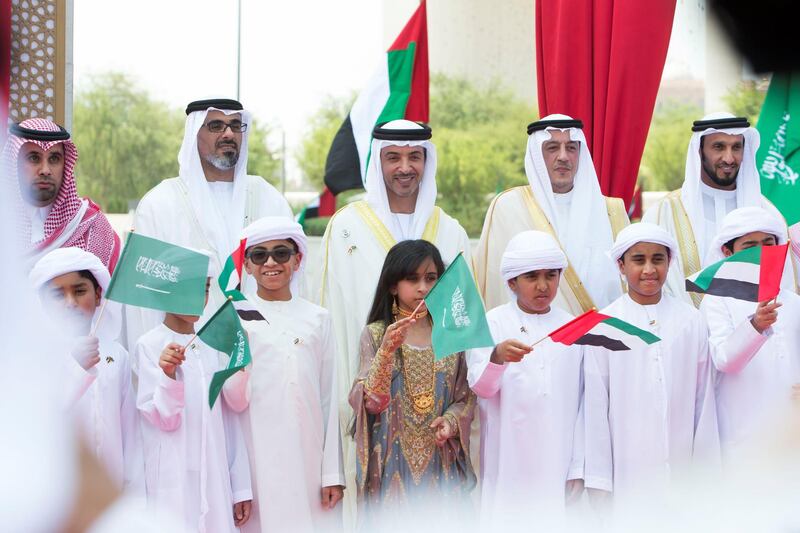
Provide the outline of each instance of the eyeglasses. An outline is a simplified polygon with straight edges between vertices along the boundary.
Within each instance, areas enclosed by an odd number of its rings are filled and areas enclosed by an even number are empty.
[[[203,124],[211,133],[220,133],[224,132],[226,128],[230,128],[232,132],[237,133],[245,132],[247,129],[247,124],[240,121],[231,121],[229,124],[221,120],[213,120]]]
[[[270,250],[260,247],[255,247],[247,253],[246,257],[253,263],[257,265],[264,265],[271,256],[277,264],[282,264],[287,263],[293,255],[294,255],[298,252],[286,247],[280,247]]]

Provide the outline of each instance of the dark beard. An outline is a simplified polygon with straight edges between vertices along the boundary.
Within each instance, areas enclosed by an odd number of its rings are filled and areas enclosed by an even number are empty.
[[[708,162],[705,156],[701,155],[701,161],[702,169],[712,182],[716,185],[723,188],[728,187],[736,183],[738,175],[739,168],[737,168],[736,173],[729,177],[718,177],[716,173],[716,169],[711,165]]]
[[[36,205],[42,205],[40,204],[48,205],[54,201],[58,194],[60,188],[56,187],[52,190],[41,190],[32,186],[21,189],[22,194],[27,202]]]

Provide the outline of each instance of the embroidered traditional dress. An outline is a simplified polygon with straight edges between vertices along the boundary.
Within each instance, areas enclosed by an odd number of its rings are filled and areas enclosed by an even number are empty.
[[[422,504],[436,505],[438,510],[447,509],[456,512],[475,484],[476,478],[469,457],[469,436],[476,400],[468,385],[466,361],[462,352],[436,361],[431,347],[416,347],[405,344],[394,354],[391,366],[372,361],[384,354],[378,351],[385,329],[384,323],[372,323],[365,328],[361,337],[361,360],[360,371],[349,398],[355,414],[354,432],[357,460],[356,473],[359,507],[359,521],[363,524],[375,521],[381,510],[402,515]],[[390,392],[389,405],[376,416],[367,412],[366,385],[368,379],[383,381]],[[435,431],[429,426],[438,416],[443,416],[458,428],[458,433],[441,447],[435,444]],[[369,374],[374,364],[377,371]]]

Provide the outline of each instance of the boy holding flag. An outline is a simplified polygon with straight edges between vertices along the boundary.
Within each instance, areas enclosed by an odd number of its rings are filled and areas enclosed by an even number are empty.
[[[726,462],[768,422],[784,409],[789,408],[793,384],[800,382],[800,296],[782,288],[775,298],[756,303],[728,296],[705,294],[700,309],[708,321],[713,360],[717,373],[715,381],[716,386],[721,446]],[[786,245],[786,225],[771,213],[759,207],[748,207],[734,210],[725,217],[720,231],[712,243],[712,263],[750,248],[761,246]],[[776,288],[780,278],[779,270],[776,276]],[[763,285],[770,280],[761,280]]]
[[[339,426],[336,374],[336,348],[330,314],[327,310],[296,295],[295,281],[302,275],[306,259],[306,237],[299,223],[283,217],[264,217],[245,227],[240,250],[244,250],[244,270],[256,281],[257,291],[247,294],[247,303],[253,308],[241,313],[253,355],[252,364],[246,372],[250,377],[244,404],[243,425],[248,447],[255,495],[251,521],[242,531],[247,532],[340,530],[341,526],[341,505],[336,506],[343,496],[344,482]]]
[[[481,456],[482,472],[481,523],[496,527],[503,521],[512,528],[529,525],[531,519],[541,520],[551,512],[556,511],[550,518],[558,521],[565,502],[579,497],[583,490],[583,346],[548,343],[532,348],[533,343],[573,318],[570,314],[551,305],[557,293],[562,271],[567,265],[567,258],[553,237],[543,232],[532,230],[518,233],[507,245],[500,264],[501,273],[512,296],[512,301],[488,311],[487,318],[496,346],[467,351],[469,385],[477,395],[481,418]]]
[[[661,338],[658,343],[633,345],[628,351],[614,351],[601,347],[587,347],[585,354],[585,410],[586,426],[585,463],[585,484],[593,501],[603,501],[613,490],[615,505],[636,495],[658,501],[659,495],[676,472],[701,458],[713,459],[718,451],[718,443],[715,408],[709,380],[710,365],[707,327],[701,314],[689,304],[664,294],[662,290],[670,264],[677,255],[677,246],[673,238],[661,227],[648,223],[637,223],[627,227],[619,233],[609,254],[627,282],[628,292],[601,312],[628,322]]]
[[[247,382],[247,373],[237,372],[225,382],[222,394],[226,399],[209,408],[209,387],[215,373],[226,367],[227,357],[209,346],[194,332],[199,316],[166,312],[163,323],[141,336],[136,344],[135,355],[138,378],[137,406],[141,415],[145,462],[145,478],[148,506],[158,513],[176,513],[192,531],[209,532],[234,532],[248,521],[252,497],[248,457],[238,418],[227,406],[228,396],[239,398]],[[204,296],[207,302],[210,283],[208,278]]]
[[[77,417],[87,444],[119,487],[143,497],[141,441],[128,353],[117,341],[120,327],[121,310],[118,304],[105,302],[105,298],[110,279],[109,271],[94,254],[76,247],[54,249],[39,260],[29,274],[31,285],[39,292],[43,305],[57,317],[56,326],[63,326],[69,339],[69,354],[65,359],[64,375],[70,384],[65,387],[69,402]],[[104,321],[98,322],[101,306],[106,305]]]

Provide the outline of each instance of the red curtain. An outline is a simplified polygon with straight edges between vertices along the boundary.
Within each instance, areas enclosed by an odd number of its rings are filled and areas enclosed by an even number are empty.
[[[668,48],[676,2],[672,0],[536,0],[536,39],[539,115],[561,113],[583,120],[585,133],[595,164],[603,193],[608,196],[621,197],[629,207],[635,188],[639,167]]]
[[[10,77],[11,32],[11,0],[0,0],[0,128],[4,131],[0,134],[0,138],[4,137],[7,123],[8,111],[8,101]]]

